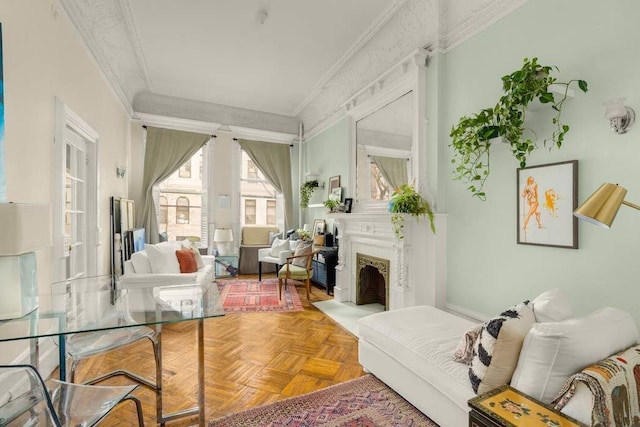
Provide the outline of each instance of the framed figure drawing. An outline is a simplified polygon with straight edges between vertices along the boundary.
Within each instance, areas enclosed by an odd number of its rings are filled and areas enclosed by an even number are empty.
[[[535,245],[578,249],[577,219],[572,212],[577,208],[578,166],[578,160],[569,161],[517,169],[517,243]]]

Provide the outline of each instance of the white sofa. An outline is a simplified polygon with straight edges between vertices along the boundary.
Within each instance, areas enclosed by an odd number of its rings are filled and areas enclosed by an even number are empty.
[[[152,257],[151,260],[146,249],[151,245],[145,245],[145,250],[133,253],[130,260],[125,261],[124,266],[124,274],[120,277],[118,282],[120,287],[124,288],[147,287],[162,285],[201,284],[210,283],[214,278],[214,256],[202,256],[203,264],[195,273],[180,273],[178,264],[177,271],[172,259],[164,260]],[[182,249],[189,243],[177,242],[164,242],[154,246],[165,248],[166,257],[170,257],[171,251]]]
[[[442,427],[468,425],[468,400],[476,395],[472,389],[469,378],[469,365],[453,361],[453,353],[465,332],[480,324],[430,306],[417,306],[374,314],[361,319],[358,323],[359,345],[359,359],[364,369],[379,378]],[[572,374],[585,367],[638,342],[638,332],[632,317],[621,310],[606,308],[578,320],[572,319],[556,322],[534,323],[524,339],[511,385],[541,400],[544,393],[551,391],[546,384],[558,387]],[[591,424],[591,392],[582,386],[562,411],[586,424]],[[543,342],[549,357],[535,353],[536,341]],[[558,370],[556,359],[566,358]]]

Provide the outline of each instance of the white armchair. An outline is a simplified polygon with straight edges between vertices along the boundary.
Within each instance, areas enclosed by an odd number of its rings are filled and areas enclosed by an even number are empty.
[[[273,246],[268,248],[262,248],[258,250],[258,267],[259,281],[261,281],[262,269],[262,263],[265,262],[275,264],[276,266],[275,272],[278,272],[281,266],[287,263],[287,258],[293,255],[298,243],[298,240],[292,241],[284,240],[284,242],[288,242],[288,249],[281,249],[283,248],[275,249]]]

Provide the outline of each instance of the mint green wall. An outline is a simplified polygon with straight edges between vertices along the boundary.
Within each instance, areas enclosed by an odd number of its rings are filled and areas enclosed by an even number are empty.
[[[538,150],[528,164],[535,165],[574,159],[579,160],[579,202],[583,201],[603,182],[619,183],[629,189],[627,200],[640,202],[640,123],[626,135],[614,135],[603,116],[603,101],[622,96],[640,114],[640,57],[637,53],[637,43],[640,39],[640,2],[633,0],[601,2],[537,0],[530,2],[478,35],[441,57],[443,61],[439,82],[444,91],[440,107],[441,121],[448,130],[462,116],[494,104],[501,92],[500,77],[520,67],[523,58],[537,56],[543,64],[558,65],[560,79],[581,78],[588,81],[590,90],[565,103],[564,119],[571,129],[561,150]],[[563,288],[569,293],[580,315],[604,305],[614,306],[631,311],[640,322],[640,261],[640,213],[624,206],[609,231],[584,223],[579,224],[579,250],[574,250],[516,244],[516,163],[507,150],[492,153],[491,173],[486,186],[488,200],[484,202],[474,199],[461,182],[447,183],[448,241],[448,303],[487,314],[493,314],[518,301],[534,297],[543,290],[554,287]],[[449,138],[440,136],[439,147],[450,151]]]
[[[313,194],[309,205],[320,204],[328,198],[328,181],[330,177],[340,175],[343,189],[343,197],[354,197],[346,193],[348,187],[349,155],[349,119],[345,117],[305,142],[304,162],[303,172],[315,172],[320,174],[318,181],[325,184],[325,189],[317,189]],[[331,220],[324,205],[319,207],[310,207],[304,210],[301,224],[307,223],[311,227],[314,219],[326,218]]]

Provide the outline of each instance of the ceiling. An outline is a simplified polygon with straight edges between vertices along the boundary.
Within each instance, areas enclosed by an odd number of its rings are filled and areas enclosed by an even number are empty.
[[[299,120],[313,126],[338,110],[345,99],[412,51],[427,44],[446,49],[454,38],[461,40],[491,21],[527,0],[329,0],[58,0],[131,116],[141,113],[187,118],[230,125],[295,132]]]

